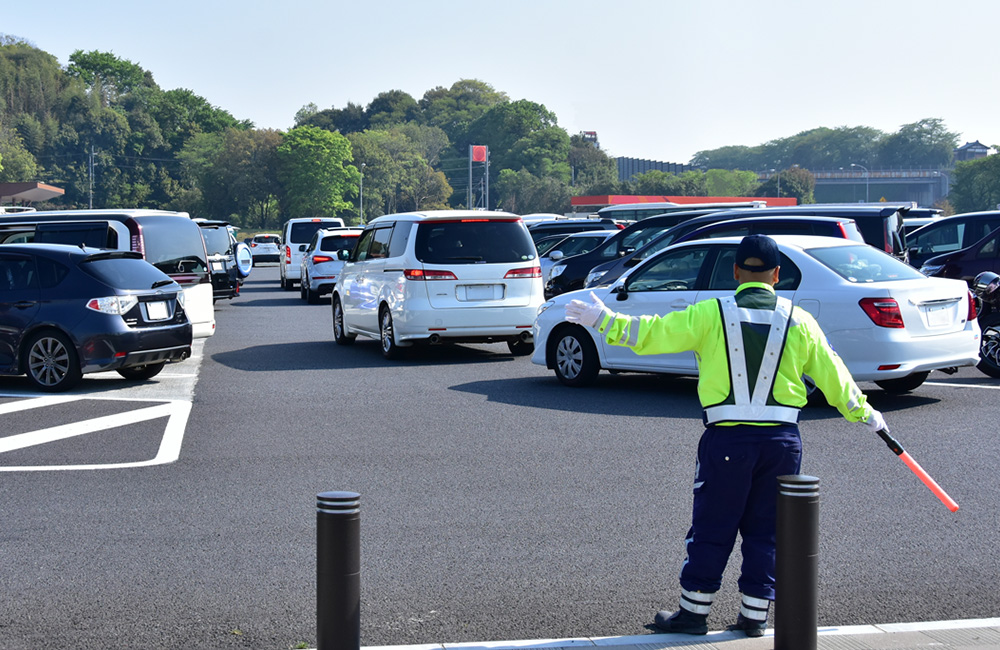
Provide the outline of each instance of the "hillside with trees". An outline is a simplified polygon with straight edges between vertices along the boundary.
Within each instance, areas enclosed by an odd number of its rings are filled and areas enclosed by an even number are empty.
[[[275,228],[287,218],[303,216],[338,216],[353,224],[395,211],[484,205],[487,180],[482,162],[469,186],[469,145],[489,146],[489,207],[519,212],[569,212],[571,196],[613,194],[776,196],[773,180],[760,184],[757,172],[781,169],[781,195],[811,202],[814,179],[808,170],[835,169],[857,161],[873,168],[949,167],[958,135],[947,131],[941,119],[925,119],[889,134],[866,127],[818,128],[753,147],[733,146],[698,152],[690,163],[698,169],[679,174],[651,171],[621,183],[613,157],[559,126],[557,116],[543,105],[526,99],[515,100],[481,80],[467,79],[428,90],[418,99],[400,90],[383,91],[368,103],[321,109],[312,103],[299,109],[289,130],[261,129],[188,90],[160,88],[152,72],[109,52],[75,50],[66,66],[22,38],[0,35],[0,182],[40,181],[65,189],[65,196],[47,207],[137,207],[179,210],[259,230]],[[954,177],[963,205],[993,207],[998,199],[986,179],[1000,174],[990,156],[990,168],[961,163]],[[364,214],[359,213],[359,193],[363,182]]]

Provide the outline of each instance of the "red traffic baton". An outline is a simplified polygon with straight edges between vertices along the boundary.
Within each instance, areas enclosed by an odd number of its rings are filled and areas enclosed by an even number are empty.
[[[876,432],[885,442],[891,451],[893,451],[941,501],[951,512],[957,511],[959,506],[937,483],[902,447],[890,434],[887,429],[881,429]]]

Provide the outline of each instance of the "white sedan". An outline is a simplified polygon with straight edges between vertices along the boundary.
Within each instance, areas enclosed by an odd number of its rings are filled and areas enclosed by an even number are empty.
[[[831,343],[857,381],[873,381],[886,391],[907,392],[922,384],[931,370],[945,370],[978,364],[980,336],[973,298],[965,282],[927,277],[878,249],[850,240],[823,237],[779,235],[774,237],[783,253],[777,293],[814,315]],[[626,347],[608,345],[597,331],[564,321],[564,305],[593,291],[610,309],[628,315],[661,314],[682,310],[694,302],[733,294],[737,285],[732,273],[739,237],[683,242],[653,255],[609,286],[567,293],[543,304],[535,321],[533,362],[553,369],[561,382],[574,387],[591,383],[601,369],[695,375],[698,371],[693,353],[638,355]]]

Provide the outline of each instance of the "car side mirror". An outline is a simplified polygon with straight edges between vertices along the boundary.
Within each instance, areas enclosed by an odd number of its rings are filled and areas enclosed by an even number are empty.
[[[636,250],[634,247],[624,247],[619,253],[619,257],[623,257],[629,254],[630,254]]]
[[[624,282],[612,287],[611,293],[615,294],[617,301],[623,301],[628,299],[628,292],[626,288]]]
[[[351,249],[341,249],[337,251],[337,259],[340,260],[345,261],[349,260],[351,253]]]
[[[301,244],[298,246],[298,250],[299,252],[303,252],[306,250],[307,244]]]
[[[556,250],[549,253],[549,258],[554,261],[558,261],[564,258],[564,254],[560,250]]]

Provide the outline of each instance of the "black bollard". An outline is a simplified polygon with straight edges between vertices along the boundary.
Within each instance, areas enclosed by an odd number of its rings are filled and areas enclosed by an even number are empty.
[[[317,494],[317,650],[360,650],[360,495],[354,492],[334,491]]]
[[[818,603],[819,509],[819,478],[803,475],[778,476],[777,520],[776,527],[775,639],[774,650],[817,650]]]

